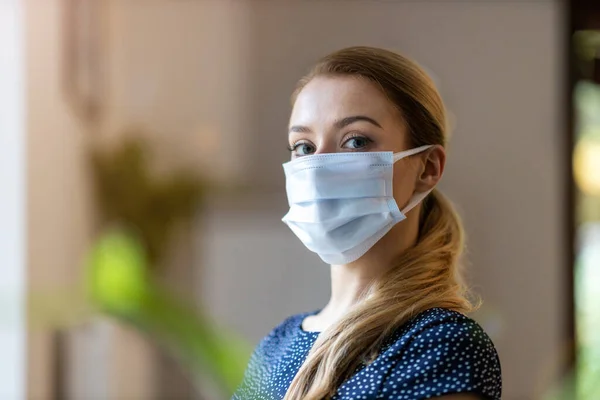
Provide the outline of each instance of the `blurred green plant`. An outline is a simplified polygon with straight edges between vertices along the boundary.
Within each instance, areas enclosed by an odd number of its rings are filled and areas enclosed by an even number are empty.
[[[165,265],[163,258],[175,223],[191,219],[201,203],[204,194],[215,187],[189,171],[181,170],[159,177],[151,172],[149,147],[138,135],[125,135],[125,139],[112,151],[94,151],[91,155],[96,196],[101,215],[103,230],[91,251],[86,282],[87,295],[93,306],[102,313],[113,317],[155,338],[162,344],[196,376],[209,376],[221,389],[224,395],[230,396],[241,381],[251,350],[248,343],[222,327],[198,310],[161,286],[155,273],[159,265]]]
[[[208,374],[227,396],[231,395],[242,380],[246,364],[251,352],[251,347],[243,340],[226,329],[221,328],[212,320],[154,283],[147,273],[147,258],[142,243],[132,234],[122,229],[112,229],[99,238],[90,255],[87,279],[87,289],[91,302],[102,312],[117,318],[155,337],[175,354],[177,358],[196,374]]]
[[[102,220],[105,224],[115,223],[124,224],[135,229],[147,250],[149,261],[147,267],[154,269],[161,265],[161,259],[164,254],[170,233],[177,222],[192,218],[208,187],[208,183],[189,171],[177,170],[164,177],[159,177],[152,173],[150,166],[151,153],[147,144],[137,135],[125,135],[125,139],[116,148],[109,151],[94,150],[91,154],[95,193]]]
[[[576,327],[578,344],[577,363],[577,378],[576,382],[577,398],[583,400],[600,398],[600,313],[597,308],[600,303],[600,257],[600,225],[596,222],[590,222],[579,227],[578,232],[580,244],[575,265],[576,309]]]

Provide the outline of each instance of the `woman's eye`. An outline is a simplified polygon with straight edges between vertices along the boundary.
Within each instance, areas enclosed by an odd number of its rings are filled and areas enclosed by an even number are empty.
[[[344,148],[355,149],[361,149],[367,147],[370,141],[368,138],[362,137],[353,137],[355,138],[351,138],[345,142],[343,146]]]
[[[316,150],[313,146],[307,143],[299,143],[293,146],[293,151],[297,156],[301,156],[313,154]]]

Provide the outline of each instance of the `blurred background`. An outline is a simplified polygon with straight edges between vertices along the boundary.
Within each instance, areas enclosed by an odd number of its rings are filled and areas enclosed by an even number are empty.
[[[0,399],[226,399],[238,381],[249,351],[269,330],[289,315],[322,307],[329,293],[329,269],[300,243],[280,220],[287,208],[281,163],[287,160],[286,125],[290,110],[289,97],[296,82],[319,57],[347,45],[369,45],[393,49],[418,60],[433,76],[451,113],[453,132],[443,190],[455,201],[466,223],[470,284],[485,302],[474,318],[484,326],[498,349],[503,366],[504,399],[600,399],[600,3],[592,1],[524,0],[367,1],[249,0],[0,0],[0,299]]]

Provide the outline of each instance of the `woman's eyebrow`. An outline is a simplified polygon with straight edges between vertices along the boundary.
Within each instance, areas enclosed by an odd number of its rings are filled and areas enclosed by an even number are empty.
[[[304,133],[312,133],[311,129],[305,126],[299,125],[293,125],[295,126],[290,126],[289,130],[290,134],[291,132]]]
[[[383,129],[381,125],[375,120],[372,118],[366,116],[358,115],[356,116],[352,116],[344,118],[340,120],[335,123],[336,128],[341,129],[355,122],[360,121],[365,121],[370,123],[378,127]]]

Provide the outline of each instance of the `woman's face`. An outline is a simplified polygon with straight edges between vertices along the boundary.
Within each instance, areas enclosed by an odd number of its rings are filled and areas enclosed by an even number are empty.
[[[331,77],[315,77],[299,93],[293,107],[289,125],[289,143],[292,159],[314,154],[345,152],[386,151],[398,152],[410,149],[410,142],[406,126],[398,110],[375,85],[366,79],[350,76],[335,76]],[[422,170],[423,163],[418,155],[399,160],[395,163],[393,178],[394,197],[401,210],[414,193],[417,180]]]

